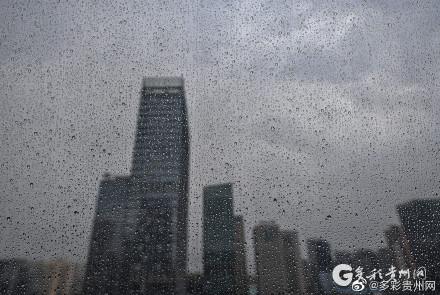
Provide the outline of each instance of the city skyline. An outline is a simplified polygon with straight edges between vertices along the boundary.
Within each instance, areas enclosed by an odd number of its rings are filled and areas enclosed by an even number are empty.
[[[436,284],[438,264],[435,260],[426,260],[426,255],[418,248],[427,246],[436,249],[439,245],[438,239],[430,239],[427,245],[420,244],[419,238],[414,237],[414,228],[422,226],[431,238],[440,233],[434,222],[435,216],[431,214],[424,214],[439,204],[438,200],[428,199],[412,201],[398,205],[403,225],[391,225],[385,232],[387,239],[386,245],[376,251],[366,248],[353,249],[352,251],[335,251],[327,241],[321,238],[307,239],[308,252],[304,257],[301,252],[298,234],[294,231],[280,228],[276,222],[261,222],[254,227],[253,241],[256,248],[257,271],[255,275],[246,274],[245,244],[242,217],[233,215],[233,202],[232,183],[208,185],[204,190],[204,203],[207,208],[204,219],[205,269],[203,273],[185,273],[183,294],[196,295],[222,294],[227,289],[229,294],[271,294],[276,291],[282,294],[335,294],[332,292],[352,293],[355,286],[343,287],[332,282],[332,270],[339,264],[365,270],[365,277],[370,281],[374,279],[366,275],[376,271],[389,277],[391,271],[402,272],[412,279],[412,272],[416,276],[415,270],[423,269],[422,276],[427,278],[427,283]],[[57,294],[61,292],[71,295],[87,294],[87,280],[90,280],[90,269],[84,270],[84,266],[59,259],[48,261],[28,261],[21,259],[0,260],[0,292],[7,294]],[[132,252],[125,261],[119,261],[116,256],[100,257],[97,261],[101,266],[100,271],[105,270],[105,264],[111,262],[112,271],[109,279],[101,277],[98,284],[91,284],[95,289],[92,294],[107,292],[118,295],[130,280],[130,273],[125,264],[136,266],[139,261],[131,260]],[[114,253],[121,251],[120,247],[114,244],[111,231],[96,237],[109,244]],[[115,196],[125,196],[121,190],[124,186],[120,181],[114,184]],[[141,283],[146,277],[142,275],[142,267],[137,270],[136,280],[132,283]],[[162,240],[160,235],[150,237],[153,244],[160,245]],[[410,280],[410,285],[406,284],[406,291],[421,287]],[[103,188],[108,187],[106,181],[114,182],[118,179],[106,177],[101,184]],[[148,241],[136,240],[137,248],[147,245]],[[379,286],[367,285],[365,291],[378,290]],[[158,251],[159,263],[166,263],[166,259]],[[151,288],[137,291],[141,293],[153,294]],[[117,214],[109,220],[122,221]],[[118,274],[119,270],[129,275],[121,278]],[[155,212],[158,207],[149,207],[149,212]],[[162,289],[158,294],[173,294]],[[399,291],[402,287],[398,280],[396,285]],[[431,203],[434,207],[422,206]],[[106,212],[98,210],[102,214]]]
[[[253,255],[253,248],[248,246],[252,243],[247,243],[248,247],[247,252],[248,269],[251,273],[255,273],[255,263]],[[159,79],[159,80],[163,79],[167,80],[171,79],[171,83],[175,83],[176,85],[184,82],[178,82],[184,79],[181,77],[170,78],[169,76],[163,76],[161,77],[153,77],[151,81],[155,79]],[[134,144],[133,150],[131,164],[132,162],[132,168],[128,171],[133,173],[135,167],[139,162],[135,160],[136,141],[135,139]],[[194,264],[192,267],[196,272],[202,268],[202,264],[200,263],[194,267]],[[306,248],[306,243],[302,241],[302,248],[303,252],[307,253]],[[104,179],[111,175],[107,171],[104,175]],[[248,230],[246,235],[249,240],[250,233],[251,231]],[[140,85],[144,86],[146,82],[145,78]],[[263,221],[272,220],[274,219],[263,219],[259,221]],[[331,215],[325,216],[325,220],[329,220],[326,218]],[[291,225],[287,225],[287,229],[291,227]],[[253,224],[257,226],[258,221]],[[394,223],[390,223],[387,226],[395,224]],[[264,212],[262,209],[258,212]],[[236,182],[240,183],[240,179]],[[117,174],[115,177],[119,177]],[[377,246],[378,248],[381,246]],[[376,247],[372,247],[373,249]],[[135,175],[136,173],[132,174]],[[202,193],[199,194],[202,195]],[[276,200],[276,198],[273,199]],[[253,230],[253,228],[250,229]],[[321,237],[323,236],[318,236]]]
[[[200,271],[202,266],[202,188],[208,184],[233,182],[235,190],[235,214],[243,216],[250,271],[254,272],[253,250],[249,242],[254,226],[262,220],[274,220],[284,229],[298,231],[304,253],[306,240],[315,237],[326,239],[335,250],[349,250],[366,245],[377,250],[385,239],[384,231],[390,225],[400,223],[395,206],[413,199],[437,198],[439,108],[439,10],[439,1],[408,2],[308,1],[240,1],[234,2],[194,1],[150,3],[127,1],[105,5],[78,2],[36,3],[2,0],[0,73],[2,151],[0,155],[1,169],[0,256],[45,259],[61,257],[81,262],[86,260],[99,182],[106,171],[112,175],[130,174],[139,98],[139,78],[143,76],[184,76],[188,102],[188,113],[192,142],[189,183],[189,270]]]

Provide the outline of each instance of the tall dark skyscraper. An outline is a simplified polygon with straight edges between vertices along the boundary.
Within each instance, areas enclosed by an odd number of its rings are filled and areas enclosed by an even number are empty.
[[[235,266],[234,270],[235,288],[235,294],[249,294],[249,281],[246,262],[246,241],[245,236],[244,221],[242,216],[235,216],[234,219],[235,226],[234,233],[234,252]]]
[[[128,201],[130,187],[131,177],[117,177],[105,175],[100,184],[93,228],[86,269],[86,275],[84,279],[84,294],[114,294],[127,288],[126,282],[128,281],[127,274],[129,267],[126,262],[129,257],[126,253],[126,239],[130,232],[131,225],[127,221],[127,216],[134,213],[135,210],[130,210]],[[127,272],[119,271],[123,269],[127,270]]]
[[[431,280],[440,281],[440,275],[440,200],[436,199],[419,199],[402,204],[396,207],[401,220],[405,235],[408,240],[412,257],[416,267],[426,267],[427,273],[427,280]]]
[[[400,269],[414,268],[414,265],[408,240],[406,236],[402,227],[396,225],[392,225],[385,231],[385,235],[389,249],[390,249],[391,253],[392,264],[396,267]]]
[[[261,222],[254,227],[253,236],[255,251],[255,258],[257,275],[258,295],[286,294],[288,289],[288,279],[286,271],[285,257],[283,257],[282,241],[282,237],[279,226],[274,222]]]
[[[152,214],[142,224],[151,235],[150,239],[142,243],[146,247],[143,254],[157,260],[162,269],[169,269],[171,277],[175,276],[175,283],[178,293],[183,293],[185,288],[184,283],[186,275],[187,229],[189,158],[189,135],[184,88],[184,82],[182,78],[144,78],[142,88],[132,166],[132,174],[138,184],[134,191],[143,201],[142,207]],[[153,274],[158,272],[152,269],[149,273]],[[162,223],[154,219],[159,216]],[[162,265],[162,261],[168,261],[166,265]],[[157,237],[161,237],[158,242]]]
[[[331,256],[330,244],[326,240],[322,239],[307,239],[307,245],[309,260],[317,267],[319,271],[325,272],[330,271],[332,259]]]
[[[257,274],[258,294],[264,295],[279,294],[305,294],[304,275],[299,240],[297,232],[290,230],[280,230],[279,226],[274,222],[262,222],[254,227],[254,234],[255,258]]]
[[[204,265],[204,273],[206,285],[206,292],[208,295],[219,294],[233,294],[235,289],[234,284],[234,271],[235,267],[234,250],[234,233],[235,221],[233,213],[233,207],[232,184],[227,184],[213,185],[204,188],[203,195],[203,209],[204,247],[203,257]]]
[[[298,233],[292,230],[285,230],[281,232],[281,243],[282,257],[284,257],[285,269],[287,280],[287,289],[289,294],[296,294],[298,295],[305,294],[304,273]]]
[[[331,281],[330,276],[332,266],[332,262],[331,251],[329,242],[323,239],[308,239],[307,242],[308,259],[310,275],[311,280],[309,280],[308,293],[311,294],[323,294],[329,291]]]
[[[141,178],[150,182],[172,182],[181,185],[187,183],[188,173],[188,164],[189,146],[188,129],[183,80],[182,78],[144,78],[138,116],[136,136],[132,162],[132,175]]]
[[[185,288],[187,237],[187,224],[189,152],[189,138],[183,78],[144,78],[142,87],[135,142],[131,175],[120,177],[105,176],[101,183],[100,187],[84,285],[85,294],[184,294]]]

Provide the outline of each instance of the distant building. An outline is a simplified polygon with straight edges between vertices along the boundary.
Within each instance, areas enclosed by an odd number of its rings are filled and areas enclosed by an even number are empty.
[[[34,283],[31,279],[29,265],[27,261],[23,259],[4,259],[0,261],[0,294],[12,295],[19,294],[31,294],[35,289]]]
[[[384,248],[379,248],[377,251],[378,258],[378,263],[377,268],[379,269],[388,270],[392,265],[395,266],[393,263],[393,258],[392,251],[387,247],[382,247]]]
[[[248,294],[251,295],[258,295],[258,288],[257,277],[254,275],[249,275],[249,290]]]
[[[378,252],[371,249],[368,249],[362,248],[355,251],[354,251],[352,255],[352,259],[351,263],[352,263],[354,267],[361,266],[366,271],[372,270],[376,268],[379,268],[379,265],[383,263],[384,260],[386,260],[386,257],[379,257]],[[390,266],[389,264],[385,267],[387,268]]]
[[[71,295],[82,294],[77,292],[77,286],[81,284],[81,280],[82,270],[79,264],[75,264],[64,260],[46,261],[33,261],[21,259],[6,259],[0,261],[0,294],[15,295],[47,294],[48,295]]]
[[[332,265],[332,261],[330,245],[326,240],[322,239],[308,239],[307,244],[309,271],[310,278],[308,280],[309,284],[307,288],[308,294],[327,294],[331,291],[332,285],[331,273]]]
[[[143,216],[140,220],[139,231],[148,233],[141,243],[144,249],[139,252],[139,257],[144,257],[143,265],[139,266],[146,273],[147,279],[141,288],[148,294],[154,294],[156,289],[158,294],[175,292],[182,295],[185,291],[187,251],[188,184],[189,170],[189,132],[183,79],[175,77],[167,78],[144,78],[142,88],[133,155],[132,174],[136,181],[134,188],[135,199],[141,199]]]
[[[397,210],[401,220],[405,235],[408,240],[412,256],[416,267],[426,267],[428,280],[440,281],[440,199],[418,199],[397,206]]]
[[[254,240],[255,256],[257,276],[257,286],[259,295],[286,294],[288,287],[288,279],[286,271],[287,270],[285,257],[283,257],[282,242],[282,236],[278,225],[273,222],[263,222],[255,226],[253,236]]]
[[[187,285],[186,283],[187,289],[187,294],[190,295],[204,295],[204,279],[203,275],[195,273],[193,273],[187,275]]]
[[[130,259],[130,253],[127,253],[126,244],[131,239],[130,235],[135,222],[133,218],[130,225],[130,215],[136,215],[137,209],[132,207],[128,201],[131,189],[131,177],[127,176],[121,177],[113,177],[106,175],[100,184],[98,195],[98,201],[96,207],[96,212],[90,244],[84,287],[84,294],[113,294],[117,292],[121,292],[127,288],[129,266],[126,262]]]
[[[235,263],[234,266],[235,294],[248,294],[249,290],[249,279],[247,270],[246,259],[246,245],[243,216],[234,216],[234,242],[233,247]]]
[[[234,273],[235,267],[234,242],[234,237],[235,221],[233,213],[233,197],[232,184],[227,184],[213,185],[204,188],[203,193],[203,253],[204,271],[206,294],[210,295],[217,294],[233,294],[235,289],[235,284]]]
[[[73,263],[73,278],[72,276],[73,281],[70,290],[71,290],[70,295],[82,295],[83,293],[82,289],[84,280],[85,270],[85,264],[76,262],[78,263]]]
[[[401,226],[391,225],[385,232],[385,234],[388,246],[391,252],[392,260],[392,264],[399,269],[405,269],[414,267],[414,263],[411,255],[409,242],[405,235],[404,231]]]
[[[287,290],[289,294],[294,294],[298,295],[305,294],[305,287],[304,268],[302,262],[302,258],[298,234],[296,231],[286,231],[281,231],[281,249],[282,253],[280,254],[284,257],[285,265],[285,271],[287,278]]]
[[[142,86],[131,173],[129,176],[105,176],[100,185],[83,290],[85,294],[184,294],[186,277],[187,225],[189,150],[189,137],[183,79],[179,78],[144,78]]]
[[[353,260],[352,255],[352,253],[348,251],[339,250],[334,252],[334,263],[335,265],[340,264],[351,264]]]
[[[61,260],[54,260],[56,261],[42,262],[39,264],[42,277],[43,277],[45,289],[46,292],[40,292],[49,295],[75,295],[75,290],[76,284],[81,282],[77,281],[81,275],[79,272],[81,272],[80,266],[67,261]]]
[[[313,265],[316,265],[319,271],[329,271],[332,266],[332,262],[330,244],[326,240],[322,239],[308,239],[307,242],[308,256]]]

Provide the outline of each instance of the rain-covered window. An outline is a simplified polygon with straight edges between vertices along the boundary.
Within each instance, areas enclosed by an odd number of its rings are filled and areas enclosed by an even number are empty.
[[[157,295],[231,295],[440,294],[440,21],[440,1],[277,0],[197,1],[66,1],[1,0],[0,5],[0,294],[17,295],[47,294],[86,295],[140,294]]]

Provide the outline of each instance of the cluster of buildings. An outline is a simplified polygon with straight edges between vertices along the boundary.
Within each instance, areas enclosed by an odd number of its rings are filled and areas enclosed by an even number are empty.
[[[17,259],[0,261],[0,294],[138,294],[191,294],[195,295],[244,294],[337,294],[330,275],[334,266],[340,263],[369,266],[376,268],[394,265],[401,268],[419,265],[425,266],[434,280],[440,278],[440,200],[417,200],[397,206],[402,225],[391,226],[385,234],[387,240],[386,247],[375,251],[364,249],[351,252],[332,252],[330,244],[324,239],[310,239],[305,242],[307,260],[302,255],[300,239],[296,231],[282,229],[274,222],[261,222],[254,227],[252,240],[255,253],[255,274],[248,274],[245,233],[243,216],[234,215],[233,196],[233,185],[229,183],[206,186],[203,191],[203,274],[187,274],[188,225],[189,134],[183,78],[144,78],[142,88],[131,170],[129,175],[119,176],[105,175],[100,184],[96,209],[87,262],[84,270],[80,271],[71,264],[56,262],[38,265]],[[40,293],[34,290],[47,290]]]
[[[282,230],[273,222],[262,222],[254,228],[252,237],[255,254],[256,275],[251,277],[248,273],[243,217],[234,215],[233,202],[233,187],[230,183],[207,186],[203,192],[203,274],[186,275],[189,144],[189,136],[183,78],[146,78],[143,83],[137,126],[131,175],[125,176],[107,176],[101,181],[96,214],[83,290],[85,294],[250,294],[329,294],[334,290],[331,278],[331,271],[336,263],[365,263],[377,268],[388,263],[403,265],[423,264],[434,273],[440,269],[433,261],[440,261],[440,257],[434,248],[439,246],[440,225],[435,221],[439,216],[438,200],[418,200],[399,206],[398,211],[403,225],[391,227],[387,232],[388,246],[376,251],[363,249],[350,253],[342,252],[332,253],[330,245],[325,239],[311,239],[306,242],[307,259],[302,258],[298,233],[290,230]],[[427,259],[427,252],[439,259]]]
[[[17,259],[4,259],[0,260],[0,294],[11,295],[30,295],[39,294],[52,295],[67,294],[72,295],[81,294],[81,283],[83,279],[84,270],[82,264],[69,262],[64,260],[44,261],[30,261],[23,259]]]

